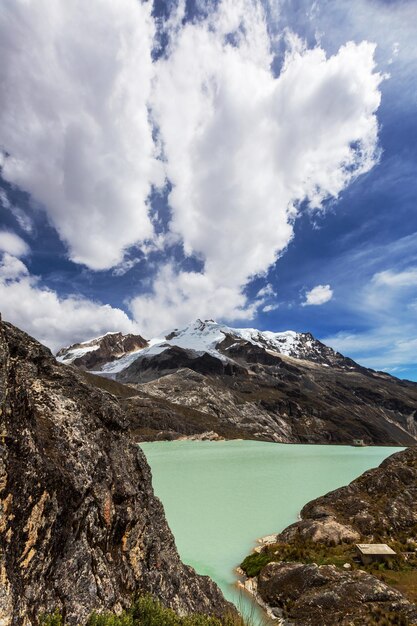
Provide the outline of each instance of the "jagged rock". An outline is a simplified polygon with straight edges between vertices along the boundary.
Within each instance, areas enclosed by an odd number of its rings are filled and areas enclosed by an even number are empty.
[[[125,335],[119,332],[109,333],[105,335],[86,342],[74,344],[66,348],[59,350],[56,356],[59,361],[67,364],[71,363],[85,370],[101,370],[103,365],[119,360],[123,357],[146,347],[149,343],[142,336],[130,334]]]
[[[83,373],[57,363],[48,349],[11,325],[0,321],[0,532],[2,549],[0,553],[0,622],[2,626],[35,625],[38,614],[59,609],[69,624],[81,624],[92,610],[110,609],[117,611],[130,604],[133,592],[149,592],[180,613],[199,611],[218,615],[231,608],[210,578],[196,575],[193,569],[181,563],[161,505],[152,490],[150,469],[142,452],[125,434],[126,419],[115,397],[86,383]]]
[[[372,540],[375,536],[386,537],[395,536],[404,531],[417,531],[417,446],[392,455],[383,461],[381,465],[377,468],[369,470],[346,486],[335,490],[305,505],[301,512],[301,516],[304,520],[315,519],[325,511],[343,525],[348,524],[364,538]]]
[[[331,546],[346,543],[394,543],[412,551],[417,541],[417,446],[397,453],[384,460],[379,467],[366,472],[347,486],[340,488],[305,505],[301,512],[301,519],[262,545],[261,554],[270,549],[275,550],[273,560],[262,568],[257,579],[257,590],[262,602],[271,607],[285,609],[289,623],[299,626],[365,625],[371,616],[380,613],[391,614],[386,619],[402,616],[403,621],[395,623],[417,624],[417,606],[408,601],[399,591],[390,587],[369,573],[356,569],[357,565],[353,561],[338,569],[333,565],[318,566],[311,563],[279,562],[279,546],[295,547],[297,556],[301,560],[304,548],[311,553],[312,545],[328,546],[324,552],[330,554]],[[406,567],[413,567],[413,561],[409,561]]]
[[[407,601],[402,594],[364,571],[359,570],[351,572],[339,569],[332,565],[319,566],[315,564],[282,563],[271,563],[264,567],[258,577],[257,593],[271,607],[285,608],[288,621],[300,626],[331,626],[336,625],[349,626],[353,624],[367,624],[366,619],[375,614],[376,610],[382,610],[386,612],[401,613],[412,621],[417,617],[416,607]]]

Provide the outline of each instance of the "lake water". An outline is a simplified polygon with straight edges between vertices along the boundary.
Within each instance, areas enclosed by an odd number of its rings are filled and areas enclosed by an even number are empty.
[[[253,548],[257,538],[278,532],[295,521],[303,505],[315,498],[348,483],[366,470],[377,466],[387,457],[401,448],[371,447],[357,448],[348,446],[294,445],[247,441],[198,442],[192,441],[141,443],[152,470],[155,493],[161,499],[182,560],[191,565],[201,574],[207,574],[220,586],[225,596],[242,607],[242,595],[236,590],[234,569]]]

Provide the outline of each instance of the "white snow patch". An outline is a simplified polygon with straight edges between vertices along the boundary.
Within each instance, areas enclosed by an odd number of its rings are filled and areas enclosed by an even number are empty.
[[[65,364],[69,364],[74,362],[74,360],[83,356],[89,352],[95,351],[99,348],[98,344],[93,346],[89,346],[79,347],[69,350],[62,356],[56,357],[58,361]]]

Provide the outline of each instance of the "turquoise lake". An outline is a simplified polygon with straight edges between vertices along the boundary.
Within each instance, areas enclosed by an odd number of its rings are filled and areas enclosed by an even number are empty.
[[[387,457],[402,448],[310,445],[292,445],[239,440],[235,441],[205,442],[185,441],[141,443],[152,470],[154,490],[162,502],[182,560],[191,565],[201,574],[207,574],[220,586],[226,597],[240,606],[247,603],[236,588],[235,568],[256,544],[257,538],[278,532],[295,521],[303,505],[315,498],[348,483],[366,470],[377,466]]]

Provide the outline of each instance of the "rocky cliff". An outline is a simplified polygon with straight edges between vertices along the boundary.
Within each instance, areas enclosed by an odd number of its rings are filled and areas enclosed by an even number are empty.
[[[245,560],[242,565],[249,574],[257,576],[257,585],[253,585],[262,601],[277,611],[283,611],[289,623],[299,626],[315,626],[339,624],[417,624],[417,447],[393,455],[384,461],[379,468],[369,470],[349,485],[336,490],[307,504],[301,511],[301,519],[277,535],[269,537],[267,545]],[[387,543],[397,553],[392,562],[383,567],[377,564],[364,567],[357,558],[353,543]]]
[[[125,435],[125,417],[115,397],[88,384],[83,373],[57,363],[50,351],[12,325],[0,321],[0,622],[2,626],[35,624],[38,614],[59,609],[69,624],[81,624],[93,609],[120,610],[128,605],[134,592],[149,592],[180,613],[195,611],[220,615],[229,608],[217,587],[206,577],[197,576],[193,570],[181,563],[161,505],[152,490],[150,469],[142,452]]]

